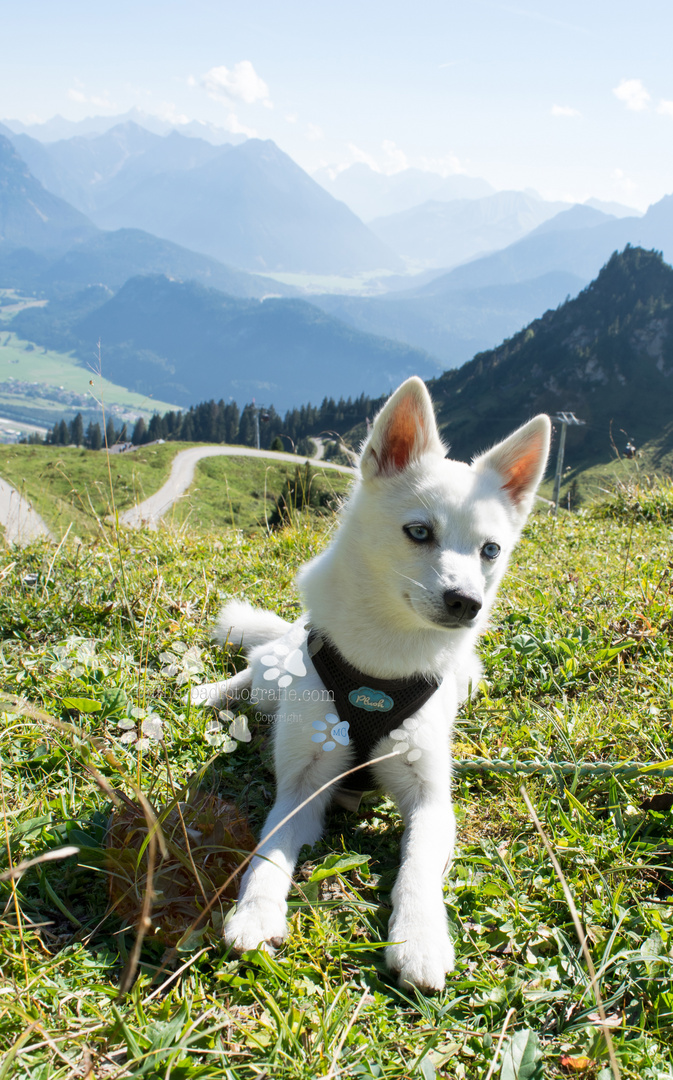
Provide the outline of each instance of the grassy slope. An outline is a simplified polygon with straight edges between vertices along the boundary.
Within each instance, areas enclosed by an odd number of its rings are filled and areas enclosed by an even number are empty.
[[[56,422],[65,414],[69,415],[79,410],[97,410],[102,396],[106,406],[116,416],[141,413],[147,417],[155,411],[162,413],[175,407],[169,403],[158,401],[130,391],[95,373],[96,361],[92,352],[90,371],[70,354],[43,349],[20,339],[13,333],[3,328],[2,324],[23,308],[34,304],[14,295],[8,290],[0,290],[0,300],[6,300],[0,308],[0,384],[12,381],[26,383],[40,382],[43,390],[36,394],[26,389],[16,393],[10,393],[0,385],[0,413],[6,408],[15,409],[22,408],[27,412],[38,410],[42,422]]]
[[[104,518],[113,511],[106,455],[72,447],[12,445],[0,447],[0,476],[11,483],[28,498],[56,536],[61,536],[73,521],[74,532],[84,537],[98,532],[98,519]],[[182,522],[189,518],[191,528],[224,528],[232,525],[247,530],[265,524],[265,511],[271,515],[275,497],[280,494],[286,477],[294,475],[295,463],[272,464],[263,460],[223,457],[200,461],[190,492],[168,513],[169,521]],[[168,477],[174,454],[194,444],[166,443],[143,447],[131,453],[110,455],[110,461],[115,507],[120,511],[141,501],[158,490]],[[348,479],[332,471],[326,471],[315,481],[322,489],[342,493],[348,488]]]
[[[121,550],[105,532],[86,548],[65,544],[52,567],[53,547],[41,546],[0,556],[1,685],[81,729],[56,729],[7,707],[0,744],[4,799],[14,863],[70,841],[84,848],[78,859],[26,871],[17,887],[16,905],[6,882],[1,1033],[10,1054],[4,1075],[64,1079],[91,1054],[96,1075],[132,1076],[229,1078],[327,1076],[333,1063],[342,1077],[484,1079],[502,1031],[544,1055],[527,1077],[561,1079],[563,1053],[598,1060],[578,1074],[594,1079],[607,1060],[567,904],[524,806],[517,777],[464,777],[455,783],[459,831],[458,853],[445,890],[459,964],[442,994],[426,999],[398,993],[373,945],[384,939],[401,826],[393,805],[381,798],[360,816],[331,812],[326,837],[313,852],[304,851],[293,900],[292,935],[275,960],[253,953],[240,963],[226,956],[216,930],[209,929],[178,958],[192,966],[162,994],[149,999],[163,947],[145,941],[139,978],[130,996],[115,1006],[119,977],[134,942],[133,923],[109,913],[101,847],[111,802],[86,765],[131,797],[137,782],[156,808],[172,802],[190,780],[237,801],[258,829],[272,797],[268,727],[252,721],[253,741],[221,754],[205,738],[206,715],[183,704],[188,672],[198,682],[231,669],[232,660],[208,645],[207,628],[226,594],[242,595],[291,617],[297,609],[292,579],[298,565],[322,547],[326,535],[308,523],[298,530],[247,539],[237,532],[196,535],[184,529],[121,537]],[[671,495],[652,518],[538,517],[528,526],[483,646],[489,687],[460,717],[456,755],[590,760],[673,758],[670,718],[673,701]],[[587,777],[560,787],[550,779],[528,779],[528,790],[559,856],[584,921],[625,1080],[654,1080],[670,1076],[673,1040],[671,812],[638,809],[643,798],[668,786],[652,777],[611,783]],[[142,754],[120,743],[135,707],[156,713],[164,722],[165,751],[152,740]],[[308,880],[317,864],[346,851],[368,858],[365,864],[314,884]],[[75,697],[99,702],[101,712],[74,711],[64,700]],[[132,887],[135,856],[111,851]],[[22,911],[22,939],[16,929],[16,906]]]

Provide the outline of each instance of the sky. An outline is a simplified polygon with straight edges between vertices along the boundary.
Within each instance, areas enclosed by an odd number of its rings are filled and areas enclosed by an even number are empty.
[[[556,0],[356,0],[112,0],[21,0],[21,4],[3,4],[0,61],[0,117],[34,123],[58,114],[72,120],[123,113],[134,108],[181,123],[195,119],[275,142],[310,173],[326,165],[338,170],[360,160],[385,173],[411,167],[483,177],[497,189],[535,189],[547,198],[616,200],[641,209],[673,191],[673,3],[669,0]]]

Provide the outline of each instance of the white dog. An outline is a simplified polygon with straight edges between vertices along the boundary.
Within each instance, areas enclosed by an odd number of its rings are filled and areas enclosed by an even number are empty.
[[[405,820],[401,866],[393,892],[386,959],[402,985],[439,990],[454,965],[441,884],[454,847],[455,823],[451,799],[451,729],[458,705],[478,679],[480,670],[475,648],[511,553],[527,517],[547,460],[551,422],[540,414],[469,465],[446,459],[427,389],[419,378],[410,378],[392,396],[377,417],[360,459],[359,479],[342,512],[335,537],[325,551],[304,567],[298,578],[306,613],[294,624],[238,601],[226,605],[218,622],[218,637],[249,649],[250,667],[229,680],[194,689],[193,702],[218,705],[247,695],[266,712],[275,711],[276,802],[265,824],[260,851],[243,876],[237,908],[225,927],[226,942],[238,951],[279,946],[287,934],[286,897],[299,850],[320,838],[326,806],[333,798],[354,807],[361,788],[381,787],[394,798]],[[338,780],[351,767],[382,756],[385,760]]]

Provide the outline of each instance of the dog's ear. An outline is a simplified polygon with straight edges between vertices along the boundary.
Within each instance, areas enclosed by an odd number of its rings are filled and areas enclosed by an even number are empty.
[[[443,457],[446,452],[439,436],[431,400],[426,387],[421,379],[415,376],[403,383],[390,398],[376,418],[361,456],[360,468],[363,478],[367,480],[382,475],[391,475],[402,470],[411,462],[425,453],[434,452]]]
[[[493,470],[502,478],[501,486],[522,514],[527,514],[531,507],[536,490],[545,470],[550,444],[551,424],[548,416],[540,414],[493,448],[474,459],[472,465],[477,471]]]

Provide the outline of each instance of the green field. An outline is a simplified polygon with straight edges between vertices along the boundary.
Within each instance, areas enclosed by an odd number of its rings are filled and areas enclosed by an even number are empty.
[[[673,759],[673,584],[670,542],[673,501],[670,487],[641,491],[640,502],[613,498],[607,510],[534,517],[526,530],[483,643],[486,682],[459,718],[455,740],[458,847],[444,893],[458,960],[444,991],[431,997],[399,991],[381,958],[403,826],[391,801],[374,796],[360,815],[331,811],[324,840],[302,853],[291,898],[291,936],[274,959],[255,950],[239,961],[222,948],[220,904],[173,953],[169,947],[205,906],[239,843],[217,824],[216,798],[235,801],[256,832],[274,798],[268,725],[249,716],[252,738],[224,754],[206,724],[228,722],[185,705],[186,688],[240,666],[241,660],[212,647],[207,631],[225,596],[245,597],[293,618],[298,610],[293,578],[298,566],[325,545],[332,522],[303,519],[299,527],[249,537],[236,530],[198,532],[180,527],[115,536],[103,529],[91,544],[40,545],[0,554],[0,661],[5,712],[0,713],[0,799],[7,824],[2,843],[5,867],[74,844],[80,853],[24,869],[15,884],[0,882],[3,901],[0,1039],[6,1054],[0,1076],[20,1080],[142,1076],[157,1080],[311,1080],[315,1078],[492,1080],[615,1080],[597,1008],[599,992],[622,1080],[665,1080],[673,1075],[673,782],[644,771],[628,779],[618,772],[622,762],[661,763]],[[563,889],[520,793],[523,782],[555,852],[584,928],[598,979],[592,985]],[[139,844],[146,832],[139,791],[158,815],[164,848]],[[534,762],[570,762],[566,774],[525,775],[517,770]],[[144,895],[153,924],[133,953]],[[500,773],[478,771],[474,759],[496,759]],[[106,838],[113,798],[124,796]],[[154,871],[154,894],[147,895],[148,858]],[[211,809],[190,809],[207,792]],[[188,854],[180,814],[191,828]]]
[[[61,537],[71,524],[75,534],[83,537],[99,534],[101,522],[117,511],[127,509],[156,492],[168,478],[175,453],[195,444],[170,443],[140,447],[137,451],[109,455],[110,474],[107,454],[70,447],[20,445],[0,446],[0,476],[19,490],[40,514],[54,535]],[[232,526],[246,530],[265,527],[287,478],[293,478],[296,466],[292,463],[241,457],[219,457],[200,461],[190,491],[167,513],[167,521],[177,524],[189,523],[190,529],[226,528]],[[335,471],[318,469],[312,483],[319,492],[334,493],[335,498],[347,490],[350,479]],[[304,466],[299,457],[296,465]]]
[[[176,407],[172,404],[143,396],[115,384],[105,377],[105,354],[103,349],[101,366],[93,348],[89,367],[84,366],[71,354],[51,351],[18,338],[3,325],[17,310],[35,303],[9,294],[8,290],[0,290],[0,300],[14,301],[0,306],[0,415],[16,416],[20,412],[27,420],[31,414],[42,424],[52,423],[79,411],[100,413],[100,401],[120,427],[120,421],[141,414],[147,418],[155,411],[163,413]]]

